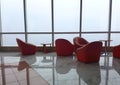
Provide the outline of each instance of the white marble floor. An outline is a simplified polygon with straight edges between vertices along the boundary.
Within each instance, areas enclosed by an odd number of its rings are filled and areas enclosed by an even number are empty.
[[[84,64],[84,63],[77,61],[75,54],[74,56],[63,57],[65,56],[59,57],[61,56],[56,56],[56,54],[55,52],[49,53],[43,54],[45,53],[36,53],[35,55],[27,56],[21,56],[20,53],[15,52],[13,53],[7,52],[5,53],[1,52],[0,55],[0,59],[1,57],[0,63],[5,63],[5,64],[9,65],[8,66],[5,70],[11,66],[17,69],[18,63],[16,62],[24,61],[31,66],[29,69],[33,68],[32,69],[36,72],[37,72],[37,75],[41,77],[46,82],[51,85],[120,85],[120,59],[113,58],[111,52],[109,55],[105,56],[101,54],[100,60],[99,63]],[[0,82],[3,82],[2,71],[0,74]],[[31,85],[33,84],[25,84],[21,83],[23,84],[18,83],[20,84],[14,84],[14,85]],[[2,68],[2,64],[1,64],[0,68],[0,72]],[[6,83],[6,85],[13,85],[9,83]],[[39,82],[38,85],[42,85],[43,84]],[[13,63],[17,63],[17,64],[13,65]],[[3,83],[0,83],[0,85],[3,85]]]

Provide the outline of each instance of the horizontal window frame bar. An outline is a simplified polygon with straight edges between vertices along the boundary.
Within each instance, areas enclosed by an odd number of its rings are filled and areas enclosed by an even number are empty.
[[[80,32],[1,32],[0,34],[79,34]],[[82,33],[86,33],[84,34],[89,33],[110,33],[108,32],[104,32],[106,31],[102,32],[81,32]],[[120,31],[111,31],[113,32],[109,32],[112,33],[120,33]]]

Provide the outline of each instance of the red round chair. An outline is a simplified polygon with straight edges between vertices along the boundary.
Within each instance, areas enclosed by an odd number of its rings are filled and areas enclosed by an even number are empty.
[[[76,53],[78,61],[80,61],[86,63],[98,62],[99,61],[102,49],[102,42],[98,41],[94,41],[94,42],[89,43],[86,45],[82,47],[77,49]]]
[[[37,49],[38,48],[34,45],[29,43],[24,42],[21,40],[17,38],[16,40],[18,45],[18,47],[20,51],[22,54],[23,55],[31,55],[36,53]]]
[[[64,39],[56,39],[55,43],[56,45],[56,50],[57,56],[68,56],[73,55],[74,49],[74,45],[73,47],[72,42],[71,44],[68,40]]]

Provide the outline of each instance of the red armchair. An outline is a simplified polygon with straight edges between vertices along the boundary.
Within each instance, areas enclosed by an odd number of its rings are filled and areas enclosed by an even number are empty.
[[[74,48],[75,46],[75,50],[76,52],[77,48],[81,47],[89,43],[88,41],[81,37],[76,37],[74,39],[73,37]]]
[[[73,55],[74,49],[74,47],[68,40],[64,39],[57,39],[55,42],[56,46],[56,50],[57,56],[68,56]]]
[[[20,51],[22,54],[23,55],[31,55],[36,53],[37,49],[38,48],[34,45],[29,43],[24,42],[21,40],[17,38],[16,40],[18,45],[18,47]]]
[[[113,57],[118,58],[120,58],[120,45],[116,45],[118,46],[114,46],[112,52],[113,50]]]
[[[76,53],[78,61],[80,61],[86,63],[98,62],[100,58],[100,56],[102,49],[102,42],[98,41],[94,41],[94,42],[89,43],[86,45],[82,47],[77,49]]]

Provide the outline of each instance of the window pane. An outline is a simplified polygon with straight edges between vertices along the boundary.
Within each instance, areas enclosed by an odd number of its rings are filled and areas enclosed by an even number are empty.
[[[52,28],[51,27],[51,0],[27,0],[27,20],[28,32],[51,32]]]
[[[106,40],[107,38],[107,34],[82,34],[82,37],[89,41],[89,42],[102,40]]]
[[[61,38],[66,39],[72,43],[73,43],[73,38],[80,35],[76,34],[55,34],[55,40]]]
[[[21,0],[1,0],[1,11],[2,25],[2,32],[24,32],[24,23],[23,8],[23,1]]]
[[[50,34],[29,34],[28,37],[28,42],[31,43],[36,44],[34,45],[42,46],[41,43],[52,43],[52,35]]]
[[[111,41],[111,46],[120,45],[120,34],[111,34],[111,38],[112,42]]]
[[[54,24],[55,28],[54,31],[57,32],[76,32],[77,31],[78,33],[79,29],[79,25],[80,15],[80,10],[79,12],[80,8],[80,2],[79,1],[81,0],[54,0],[54,12],[55,26]]]
[[[109,11],[109,0],[83,0],[83,15],[82,13],[83,17],[82,22],[83,20],[82,25],[82,31],[107,31],[108,29],[108,17],[109,13],[108,15]]]
[[[16,38],[21,38],[19,39],[26,40],[24,38],[26,37],[22,34],[3,34],[2,37],[2,46],[17,46]]]
[[[112,23],[111,30],[114,31],[120,31],[120,0],[113,0],[113,4],[111,5],[113,5],[112,14]]]

